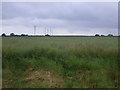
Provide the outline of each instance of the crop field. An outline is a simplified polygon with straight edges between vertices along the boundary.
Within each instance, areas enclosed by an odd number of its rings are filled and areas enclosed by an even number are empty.
[[[3,88],[117,88],[118,86],[118,59],[117,61],[118,55],[118,37],[3,37],[2,40],[2,71],[3,78],[2,84]]]

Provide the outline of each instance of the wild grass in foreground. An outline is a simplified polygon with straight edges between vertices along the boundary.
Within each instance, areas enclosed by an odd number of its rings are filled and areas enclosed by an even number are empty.
[[[3,52],[2,50],[3,56],[2,55],[3,61],[3,88],[13,87],[16,88],[114,88],[118,87],[118,77],[117,48],[118,50],[117,41],[117,37],[4,37],[3,40]]]

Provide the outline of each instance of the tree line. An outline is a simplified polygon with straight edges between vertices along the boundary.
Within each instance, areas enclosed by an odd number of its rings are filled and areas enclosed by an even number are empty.
[[[13,37],[17,36],[15,37],[20,36],[28,36],[30,35],[26,34],[17,35],[13,33],[10,33],[10,35],[6,35],[4,32],[1,36],[3,37],[10,36],[12,37],[15,36]],[[97,34],[94,35],[97,36],[106,36],[102,34],[103,35]],[[113,36],[113,34],[107,34],[109,35],[105,35],[108,36]],[[51,36],[47,34],[47,35],[44,36]],[[119,36],[120,36],[120,35],[119,34]]]
[[[6,35],[4,32],[1,36],[5,37],[6,36],[28,36],[28,34],[27,34],[15,35],[14,33],[10,33],[10,35]]]

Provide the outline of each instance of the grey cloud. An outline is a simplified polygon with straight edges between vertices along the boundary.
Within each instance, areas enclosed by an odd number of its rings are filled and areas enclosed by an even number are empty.
[[[53,26],[56,28],[66,28],[70,30],[74,29],[78,30],[81,28],[102,28],[100,29],[109,28],[116,29],[117,27],[117,21],[118,19],[117,14],[118,16],[117,7],[117,3],[110,2],[112,3],[104,2],[97,2],[85,3],[87,2],[81,3],[64,3],[66,2],[62,3],[48,2],[47,3],[41,2],[40,3],[36,2],[26,2],[28,3],[22,2],[24,3],[16,2],[17,3],[9,2],[7,3],[2,3],[2,13],[3,17],[4,25],[18,25],[31,26],[35,24],[41,24],[46,25]],[[16,20],[18,21],[15,21]]]

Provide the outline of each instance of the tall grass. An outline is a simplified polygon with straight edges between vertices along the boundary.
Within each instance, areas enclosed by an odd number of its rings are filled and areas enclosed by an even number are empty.
[[[117,60],[118,46],[117,37],[4,37],[3,40],[3,48],[2,46],[3,51],[2,53],[3,61],[2,59],[3,65],[3,87],[24,87],[22,88],[29,87],[50,87],[48,83],[47,82],[43,84],[40,85],[36,84],[27,83],[22,79],[24,79],[32,73],[34,72],[30,72],[26,70],[29,68],[32,68],[37,71],[43,70],[44,71],[49,71],[53,73],[53,78],[59,81],[60,81],[59,78],[62,78],[60,79],[64,81],[61,83],[62,87],[69,88],[67,87],[76,88],[114,88],[118,87],[118,65]],[[31,82],[36,83],[41,83],[41,81],[36,81],[34,80]],[[20,80],[19,81],[18,83],[16,79]],[[9,74],[11,76],[9,76],[5,74]]]

